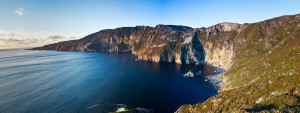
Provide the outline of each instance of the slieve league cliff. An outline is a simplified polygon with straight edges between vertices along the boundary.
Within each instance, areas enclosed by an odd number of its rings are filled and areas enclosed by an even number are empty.
[[[215,64],[224,68],[228,71],[219,76],[223,80],[223,84],[218,95],[214,96],[203,102],[193,105],[183,105],[175,112],[190,112],[192,113],[205,112],[298,112],[299,110],[300,64],[300,14],[297,15],[283,16],[255,23],[247,24],[222,23],[206,28],[193,28],[185,26],[165,25],[158,25],[154,27],[145,26],[127,27],[103,30],[89,35],[79,40],[66,41],[35,48],[33,50],[82,51],[93,51],[130,52],[138,57],[139,59],[157,62],[196,63],[200,63],[205,62],[209,64]]]

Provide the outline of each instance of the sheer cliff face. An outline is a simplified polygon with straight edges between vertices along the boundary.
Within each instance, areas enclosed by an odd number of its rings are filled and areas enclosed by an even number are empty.
[[[137,55],[139,59],[152,61],[157,62],[162,62],[191,63],[195,63],[206,62],[212,64],[216,64],[225,68],[229,69],[232,64],[234,55],[234,44],[229,41],[231,39],[243,29],[246,25],[235,24],[229,23],[222,23],[217,25],[207,28],[194,29],[189,27],[184,26],[162,25],[158,25],[155,27],[142,26],[132,27],[126,27],[114,29],[109,29],[100,31],[87,36],[82,39],[57,43],[44,46],[45,47],[33,48],[36,50],[46,50],[69,51],[101,51],[120,52],[124,52],[128,51],[135,55]]]
[[[205,53],[205,61],[210,64],[216,64],[227,69],[228,69],[232,66],[234,62],[236,46],[235,46],[238,42],[233,40],[240,32],[248,26],[248,24],[240,24],[226,23],[222,23],[205,29],[198,29],[194,30],[196,31],[195,33],[203,46]]]

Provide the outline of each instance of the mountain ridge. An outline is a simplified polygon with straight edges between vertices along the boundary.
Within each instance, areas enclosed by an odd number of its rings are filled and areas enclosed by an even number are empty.
[[[196,31],[201,31],[205,30],[208,34],[208,38],[211,34],[210,30],[211,31],[215,31],[214,34],[218,32],[228,31],[232,31],[241,29],[247,25],[240,24],[230,23],[222,23],[206,28],[192,28],[187,26],[177,25],[164,25],[160,24],[154,27],[146,26],[126,27],[122,27],[114,29],[107,29],[88,35],[83,38],[78,40],[66,41],[43,46],[44,47],[33,48],[33,50],[46,50],[69,51],[110,51],[115,52],[126,51],[130,51],[134,54],[138,56],[138,58],[144,60],[148,60],[156,62],[166,62],[187,63],[198,63],[205,62],[203,48],[194,46],[192,45],[198,45],[202,46],[198,39],[193,38]],[[168,49],[163,51],[157,48],[167,49],[162,46],[166,46],[166,45],[175,47],[166,48]],[[227,68],[226,65],[222,65],[220,66]],[[104,37],[107,39],[100,39]],[[140,43],[139,40],[143,40]],[[145,44],[145,46],[141,46]],[[181,46],[186,45],[188,46]],[[166,54],[171,53],[173,54]]]

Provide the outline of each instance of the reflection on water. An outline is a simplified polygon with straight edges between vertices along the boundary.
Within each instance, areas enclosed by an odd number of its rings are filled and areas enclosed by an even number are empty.
[[[211,96],[217,94],[212,85],[204,81],[204,76],[193,78],[186,78],[181,76],[190,70],[201,70],[203,75],[210,75],[215,68],[211,66],[203,65],[196,66],[192,65],[182,65],[171,63],[158,63],[142,61],[135,61],[135,57],[129,54],[124,53],[120,54],[94,53],[72,52],[40,51],[18,50],[0,51],[0,112],[92,112],[103,112],[112,111],[115,104],[125,104],[129,108],[141,107],[154,109],[156,113],[165,112],[174,112],[180,105],[187,104],[194,104],[205,100]]]

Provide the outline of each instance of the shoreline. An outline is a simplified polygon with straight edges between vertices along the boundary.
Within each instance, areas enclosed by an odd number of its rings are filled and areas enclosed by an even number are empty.
[[[223,91],[224,87],[223,89],[224,80],[219,77],[225,74],[224,73],[227,71],[226,69],[215,64],[207,64],[213,66],[217,68],[217,70],[214,70],[213,74],[211,75],[205,76],[205,81],[209,81],[211,85],[212,84],[213,85],[215,89],[219,92]]]

